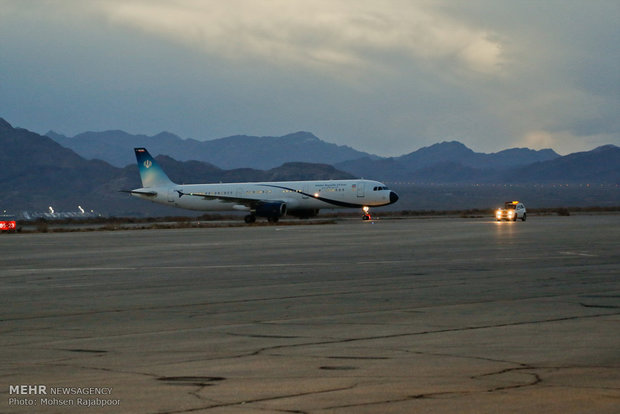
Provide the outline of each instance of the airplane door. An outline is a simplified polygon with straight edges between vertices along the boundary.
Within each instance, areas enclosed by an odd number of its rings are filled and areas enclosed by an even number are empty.
[[[359,182],[357,185],[357,197],[364,197],[365,195],[365,183],[363,182]]]
[[[302,197],[303,199],[307,199],[308,197],[308,191],[309,189],[308,184],[304,184],[302,190]]]
[[[176,193],[174,189],[173,190],[172,188],[168,190],[168,196],[167,201],[172,203],[173,202],[175,201],[175,195],[179,196],[178,195],[178,193]]]

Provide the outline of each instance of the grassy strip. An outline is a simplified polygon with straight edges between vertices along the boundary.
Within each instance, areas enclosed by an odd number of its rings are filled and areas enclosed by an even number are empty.
[[[344,218],[358,218],[362,216],[359,212],[338,212],[322,214],[319,219],[301,220],[296,219],[282,220],[275,224],[260,220],[251,224],[246,224],[239,215],[212,214],[205,214],[197,217],[177,216],[134,218],[136,217],[100,217],[81,219],[72,218],[53,220],[40,219],[28,222],[18,222],[17,232],[34,233],[61,232],[81,232],[104,231],[133,230],[164,229],[245,227],[310,225],[333,224]],[[444,217],[476,218],[493,217],[495,209],[468,209],[464,210],[429,210],[415,211],[411,210],[378,212],[377,216],[381,218],[421,218]],[[548,215],[569,216],[573,213],[584,214],[590,213],[594,214],[615,213],[620,212],[620,206],[610,207],[595,207],[583,207],[527,208],[528,215]]]

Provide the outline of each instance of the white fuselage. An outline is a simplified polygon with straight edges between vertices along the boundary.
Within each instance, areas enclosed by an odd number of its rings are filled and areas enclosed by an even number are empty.
[[[371,207],[391,204],[390,196],[391,192],[384,184],[374,181],[361,179],[348,180],[302,181],[274,182],[206,184],[193,184],[183,185],[177,184],[155,187],[151,187],[134,190],[133,195],[153,202],[191,210],[208,211],[225,211],[230,210],[249,211],[250,207],[239,202],[227,200],[226,198],[236,198],[251,199],[286,203],[288,212],[317,210],[321,209]],[[214,198],[192,196],[192,194],[202,194]]]

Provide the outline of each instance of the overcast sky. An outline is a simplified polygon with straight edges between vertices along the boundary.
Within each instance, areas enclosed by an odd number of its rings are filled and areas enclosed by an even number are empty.
[[[278,136],[301,130],[312,132],[324,140],[381,155],[400,155],[440,141],[457,139],[478,152],[493,152],[512,147],[551,148],[562,154],[589,149],[605,144],[620,144],[620,0],[495,1],[331,0],[0,0],[0,116],[14,125],[44,133],[51,129],[70,136],[85,131],[115,129],[151,135],[166,130],[185,138],[212,139],[238,134]]]

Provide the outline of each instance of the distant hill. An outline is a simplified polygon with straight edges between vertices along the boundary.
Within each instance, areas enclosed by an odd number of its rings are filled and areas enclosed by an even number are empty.
[[[362,176],[372,172],[373,178],[389,182],[400,181],[424,184],[435,183],[465,184],[470,183],[508,183],[512,184],[533,183],[620,183],[620,148],[612,145],[603,146],[590,151],[561,156],[549,149],[539,151],[523,148],[516,148],[490,154],[476,153],[461,143],[452,141],[436,144],[399,157],[383,159],[364,158],[335,164],[338,169]]]
[[[118,190],[137,188],[141,185],[135,160],[126,168],[119,168],[99,160],[87,160],[49,138],[21,128],[14,128],[0,117],[0,187],[3,191],[0,201],[0,209],[16,213],[24,210],[37,211],[47,211],[48,206],[53,206],[56,211],[77,211],[77,205],[109,215],[143,214],[172,215],[184,214],[182,210],[147,203],[123,194]],[[212,165],[196,161],[181,162],[167,156],[156,157],[173,181],[185,183],[285,180],[302,180],[354,178],[350,174],[339,171],[330,165],[302,163],[288,163],[266,171],[246,168],[242,169],[225,170]]]
[[[330,179],[362,177],[384,181],[401,194],[401,200],[390,209],[410,209],[421,208],[444,209],[478,207],[515,197],[519,198],[529,194],[528,205],[561,206],[619,205],[620,201],[618,186],[620,179],[620,148],[610,145],[561,157],[550,150],[513,149],[491,154],[476,153],[459,142],[443,142],[400,157],[380,158],[367,156],[335,165],[290,162],[265,170],[251,168],[223,169],[218,166],[198,161],[179,161],[167,155],[156,156],[172,180],[181,183]],[[49,138],[20,128],[14,128],[0,117],[0,186],[3,190],[0,200],[0,209],[15,213],[25,210],[44,211],[51,205],[58,211],[76,211],[78,205],[109,215],[175,215],[188,214],[182,210],[146,203],[117,191],[141,187],[137,166],[133,158],[125,168],[119,168],[99,160],[87,160]],[[538,186],[547,183],[571,184],[571,191],[558,191],[555,186]],[[471,184],[489,184],[485,190]],[[505,184],[517,184],[521,195],[513,188]],[[589,187],[581,184],[608,184]],[[586,191],[581,188],[599,188]]]
[[[102,161],[88,161],[50,139],[24,129],[14,128],[6,121],[0,118],[0,163],[0,186],[3,190],[1,200],[2,204],[1,208],[9,210],[35,209],[39,211],[46,210],[51,205],[58,209],[66,209],[77,210],[77,205],[109,205],[107,202],[110,195],[99,191],[107,182],[118,174],[118,169]]]
[[[367,156],[371,158],[377,158],[369,154],[355,150],[347,146],[341,146],[323,141],[308,132],[298,132],[279,137],[260,137],[240,135],[206,141],[198,141],[194,139],[183,139],[169,132],[163,132],[154,136],[134,135],[118,130],[100,132],[86,132],[70,138],[50,130],[46,135],[65,147],[73,150],[86,159],[100,159],[119,167],[123,167],[134,162],[133,147],[145,147],[154,155],[160,154],[169,156],[181,161],[195,160],[210,163],[224,169],[241,168],[270,169],[288,162],[298,162],[331,164]]]
[[[312,180],[348,179],[357,178],[350,174],[340,171],[330,165],[322,164],[298,163],[286,163],[279,167],[268,170],[260,170],[247,168],[224,170],[210,164],[197,161],[189,161],[181,162],[165,155],[159,155],[155,157],[171,180],[179,184],[243,182],[278,181]],[[123,176],[128,178],[126,188],[135,188],[141,186],[137,167],[135,163],[123,169]]]
[[[515,169],[512,175],[520,178],[521,182],[529,183],[534,182],[545,183],[549,182],[562,183],[598,183],[620,184],[620,148],[613,145],[605,145],[591,151],[574,153],[548,161],[535,163],[528,166]]]
[[[517,166],[526,165],[536,162],[551,160],[560,157],[556,152],[550,149],[538,150],[538,151],[525,148],[514,148],[494,153],[479,153],[475,152],[459,142],[455,141],[444,142],[425,147],[406,155],[396,158],[397,162],[404,164],[414,165],[418,168],[423,168],[441,163],[451,162],[461,164],[466,167],[471,167],[479,169],[506,169]]]
[[[367,157],[334,164],[337,168],[355,174],[361,175],[371,170],[376,178],[389,181],[444,182],[459,183],[494,180],[500,180],[503,176],[501,172],[528,165],[537,162],[543,162],[556,159],[561,156],[550,149],[546,149],[537,151],[525,148],[515,148],[489,154],[475,152],[459,142],[453,141],[435,144],[402,156],[383,159],[371,159]]]
[[[613,167],[605,168],[606,163],[575,166],[579,171],[569,175],[561,165],[567,162],[569,166],[571,158],[566,160],[551,149],[535,150],[524,148],[513,148],[494,153],[478,153],[456,141],[438,143],[398,157],[384,158],[347,147],[324,142],[309,132],[298,132],[279,137],[262,137],[239,135],[207,141],[181,138],[169,132],[163,132],[154,136],[134,135],[118,130],[100,132],[86,132],[70,138],[50,131],[47,135],[62,145],[73,150],[84,158],[104,160],[118,167],[134,164],[133,147],[146,146],[152,154],[163,154],[180,161],[204,161],[216,168],[229,169],[248,168],[256,170],[268,170],[286,163],[318,163],[334,165],[338,170],[345,171],[354,176],[369,177],[390,182],[399,181],[423,183],[481,183],[515,181],[515,174],[528,182],[548,182],[552,180],[610,182],[615,181]],[[554,160],[559,160],[553,164],[545,164]],[[527,167],[537,163],[535,168]]]

